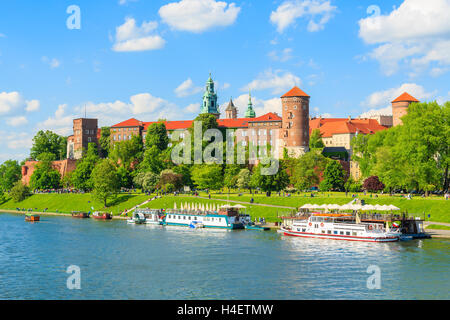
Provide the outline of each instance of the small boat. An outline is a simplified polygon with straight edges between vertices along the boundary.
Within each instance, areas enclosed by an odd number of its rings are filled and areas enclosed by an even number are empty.
[[[198,221],[192,221],[190,225],[188,226],[191,228],[195,229],[199,228],[203,228],[205,227],[203,223],[199,223]]]
[[[245,225],[245,229],[249,230],[266,231],[270,230],[270,228],[269,227],[265,227],[258,225],[254,224],[256,223],[251,222]]]
[[[137,212],[135,212],[132,217],[132,218],[127,220],[127,223],[132,224],[144,224],[146,223],[146,219],[144,214]]]
[[[30,222],[36,222],[40,221],[40,216],[36,214],[28,213],[25,216],[25,221]]]
[[[93,218],[99,220],[108,220],[112,219],[112,215],[111,213],[103,212],[97,212],[97,211],[92,214],[92,216]]]
[[[149,209],[136,209],[135,213],[139,213],[144,215],[145,219],[145,224],[154,225],[162,225],[164,220],[164,214],[161,210]]]
[[[89,218],[89,213],[76,211],[73,211],[72,213],[72,217],[75,218],[79,218],[83,219],[85,218]]]

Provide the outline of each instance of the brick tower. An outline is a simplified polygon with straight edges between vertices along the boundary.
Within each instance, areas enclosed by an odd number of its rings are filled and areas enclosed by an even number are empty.
[[[402,117],[407,114],[407,111],[410,104],[414,102],[419,102],[419,100],[418,100],[409,94],[405,92],[404,93],[394,100],[392,102],[393,124],[393,126],[401,125],[402,124],[401,117]]]
[[[279,135],[280,141],[280,158],[286,148],[290,156],[297,157],[305,153],[309,150],[309,106],[310,96],[297,87],[295,87],[281,97],[282,103],[282,124]]]
[[[79,118],[73,120],[73,130],[74,134],[68,138],[67,153],[67,158],[72,159],[78,159],[82,158],[83,154],[83,149],[87,151],[89,143],[96,143],[98,147],[97,130],[98,132],[98,119]]]

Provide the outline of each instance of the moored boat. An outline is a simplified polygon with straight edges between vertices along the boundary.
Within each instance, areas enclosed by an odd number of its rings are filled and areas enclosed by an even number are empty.
[[[228,229],[232,230],[237,229],[244,229],[244,224],[237,208],[225,205],[221,207],[218,212],[195,210],[191,211],[187,210],[168,210],[164,221],[164,225],[171,226],[184,226],[194,228],[213,228]]]
[[[249,223],[245,225],[245,227],[246,230],[252,230],[263,231],[267,231],[271,229],[269,227],[265,227],[260,225],[258,225],[252,222]]]
[[[136,209],[135,213],[139,213],[144,215],[145,219],[145,224],[154,225],[162,225],[164,220],[165,214],[161,211],[163,210],[147,209],[138,209],[140,208]]]
[[[99,220],[111,220],[112,218],[112,214],[107,212],[97,212],[97,211],[92,214],[92,216],[93,218]]]
[[[137,212],[134,212],[131,218],[127,220],[127,223],[132,224],[145,224],[146,220],[145,215],[141,213]]]
[[[89,213],[77,211],[72,211],[72,214],[71,214],[73,218],[79,218],[83,219],[85,218],[89,218]]]
[[[40,221],[40,216],[36,214],[28,213],[25,216],[25,221],[30,222],[36,222]]]
[[[399,236],[385,230],[383,223],[361,222],[357,216],[352,220],[347,217],[324,215],[320,213],[312,213],[309,217],[296,219],[290,218],[290,225],[284,223],[280,230],[286,236],[291,236],[315,238],[353,241],[376,242],[392,242],[399,241]],[[285,222],[289,220],[286,217]]]

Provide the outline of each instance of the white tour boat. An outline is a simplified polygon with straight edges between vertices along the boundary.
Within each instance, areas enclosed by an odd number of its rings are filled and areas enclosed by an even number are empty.
[[[307,217],[296,217],[284,218],[284,222],[280,232],[287,236],[291,236],[317,238],[339,240],[374,242],[392,242],[398,241],[400,236],[386,230],[383,223],[361,222],[359,218],[351,215],[341,214],[330,214],[314,213]]]
[[[168,210],[166,213],[164,224],[168,226],[185,226],[193,228],[217,228],[234,230],[232,229],[244,229],[244,225],[242,218],[237,209],[229,206],[221,207],[218,212],[195,210]]]

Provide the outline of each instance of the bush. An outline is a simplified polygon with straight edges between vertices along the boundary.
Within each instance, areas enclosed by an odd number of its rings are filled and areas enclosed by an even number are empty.
[[[386,187],[385,186],[379,179],[378,176],[371,176],[364,181],[363,186],[364,189],[370,192],[377,192],[382,190]]]
[[[175,191],[175,186],[173,184],[169,183],[167,184],[166,184],[164,188],[165,188],[166,192],[171,193]]]
[[[12,199],[16,202],[20,202],[24,200],[29,196],[30,192],[29,193],[29,188],[20,181],[17,181],[14,185],[10,192],[10,195]]]

